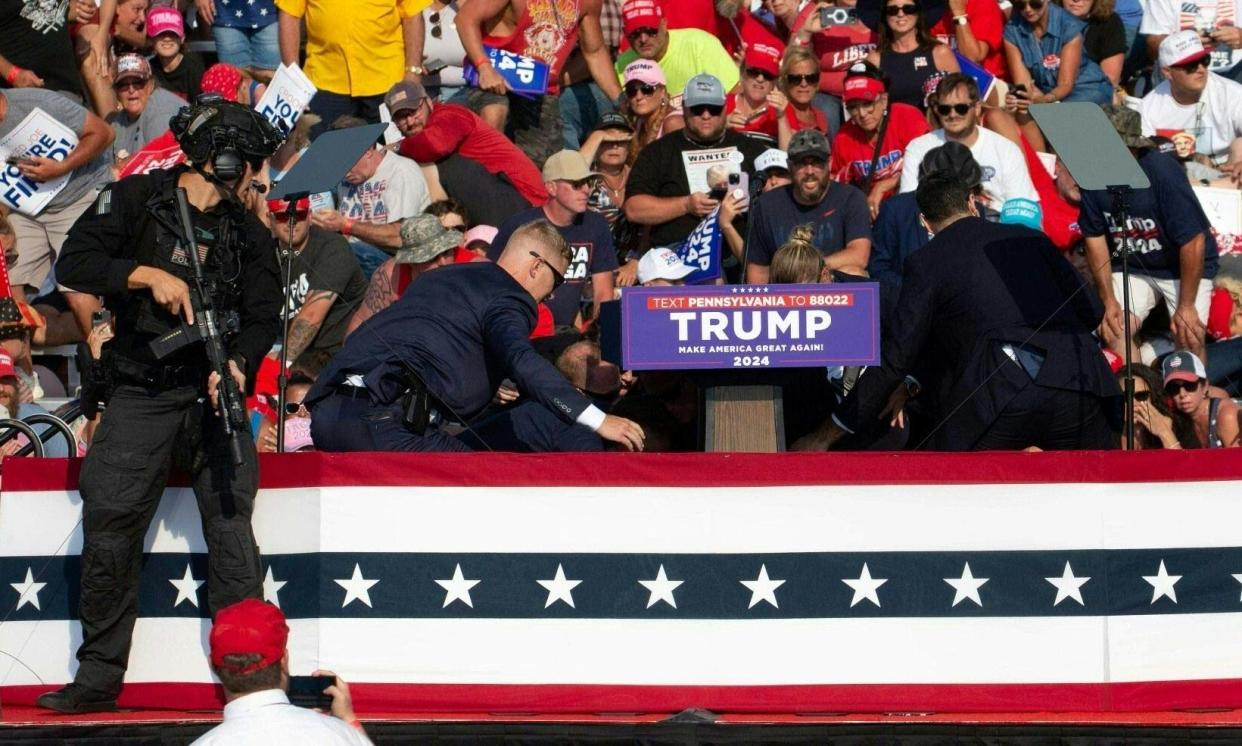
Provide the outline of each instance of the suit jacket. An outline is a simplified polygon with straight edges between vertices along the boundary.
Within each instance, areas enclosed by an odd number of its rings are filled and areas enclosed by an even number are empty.
[[[1036,385],[1109,397],[1120,392],[1093,333],[1103,317],[1103,305],[1045,235],[1023,227],[997,224],[969,216],[954,222],[906,260],[892,334],[883,341],[881,367],[869,369],[845,401],[838,419],[852,430],[875,423],[891,392],[916,365],[930,411],[940,427],[933,438],[933,447],[945,450],[970,449],[1015,395],[1029,385],[1032,378],[1003,352],[1001,345],[1025,343],[1045,357],[1034,380]]]
[[[347,338],[342,349],[322,372],[306,398],[308,407],[327,396],[350,375],[361,375],[374,403],[386,404],[395,400],[407,389],[406,371],[415,371],[434,397],[467,422],[483,411],[506,375],[515,380],[521,391],[572,423],[591,403],[530,346],[529,337],[536,320],[536,303],[532,296],[498,264],[480,262],[447,266],[419,275],[396,302],[368,320]]]

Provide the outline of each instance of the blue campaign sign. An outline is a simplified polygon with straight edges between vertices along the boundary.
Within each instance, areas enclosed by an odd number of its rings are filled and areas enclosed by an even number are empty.
[[[879,313],[879,285],[875,283],[744,286],[705,286],[626,288],[621,297],[622,367],[631,370],[818,367],[879,364],[880,350]]]
[[[686,265],[696,267],[696,270],[685,278],[685,283],[691,285],[714,281],[721,275],[721,245],[723,238],[719,222],[719,208],[716,208],[695,228],[683,242],[675,247],[674,251]]]
[[[978,86],[981,100],[986,100],[991,90],[995,80],[995,77],[978,64],[963,56],[960,52],[954,51],[961,72],[974,78]]]
[[[549,81],[549,66],[541,61],[505,50],[483,46],[495,70],[507,83],[514,93],[530,98],[546,94]],[[478,86],[478,72],[476,67],[467,60],[463,68],[463,74],[467,83],[472,86]]]

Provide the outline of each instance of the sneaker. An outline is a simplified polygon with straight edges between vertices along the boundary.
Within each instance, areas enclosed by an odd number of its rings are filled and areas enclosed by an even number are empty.
[[[44,708],[67,714],[74,714],[115,711],[117,707],[115,697],[86,687],[75,683],[71,683],[57,691],[49,692],[40,696],[35,704]]]

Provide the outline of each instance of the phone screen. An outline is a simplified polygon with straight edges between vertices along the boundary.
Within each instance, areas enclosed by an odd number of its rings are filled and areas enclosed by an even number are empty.
[[[329,676],[288,676],[288,696],[291,703],[300,707],[325,709],[330,708],[332,700],[331,696],[323,693],[324,689],[335,684],[335,677]]]

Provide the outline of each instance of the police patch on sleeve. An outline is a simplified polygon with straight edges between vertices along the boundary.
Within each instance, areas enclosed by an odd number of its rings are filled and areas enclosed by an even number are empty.
[[[98,196],[95,205],[95,216],[104,216],[109,215],[111,211],[112,193],[110,188],[103,190]]]

